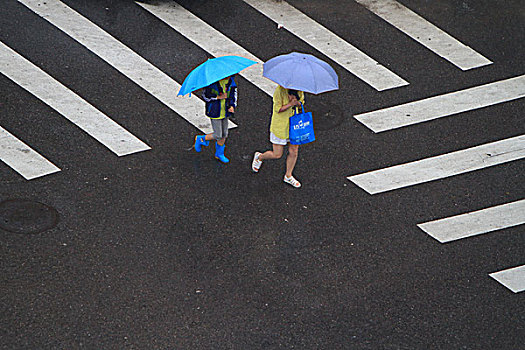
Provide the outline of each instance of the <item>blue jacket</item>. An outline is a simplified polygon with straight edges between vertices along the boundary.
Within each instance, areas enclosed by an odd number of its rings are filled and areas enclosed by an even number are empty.
[[[205,114],[210,118],[215,119],[221,119],[221,101],[217,97],[222,91],[219,82],[216,82],[206,87],[203,93],[203,98],[206,103],[206,110]],[[225,116],[228,117],[233,114],[227,110],[233,106],[235,109],[237,106],[237,87],[232,76],[226,84],[226,90],[227,96],[224,107],[225,109]]]

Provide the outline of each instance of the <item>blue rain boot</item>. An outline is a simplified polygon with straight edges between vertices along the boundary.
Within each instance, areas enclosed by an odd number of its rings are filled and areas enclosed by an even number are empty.
[[[229,159],[224,156],[225,145],[221,146],[217,143],[216,144],[216,148],[215,157],[224,163],[228,163],[229,161]]]
[[[202,136],[196,136],[195,138],[195,142],[194,147],[196,151],[197,152],[201,152],[202,148],[200,147],[204,146],[208,146],[210,142],[205,140],[205,135],[200,135]]]

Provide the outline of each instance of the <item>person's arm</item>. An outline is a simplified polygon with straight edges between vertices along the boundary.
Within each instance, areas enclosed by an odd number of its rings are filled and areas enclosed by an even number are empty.
[[[237,106],[237,88],[236,86],[232,86],[230,89],[230,93],[229,104],[230,106],[236,108]]]
[[[213,92],[211,86],[214,84],[207,86],[204,91],[202,96],[206,103],[207,102],[215,101],[226,98],[226,94],[224,93],[222,93],[218,95],[217,94]]]
[[[283,112],[295,106],[300,105],[300,102],[294,97],[296,96],[293,96],[289,98],[289,102],[281,107],[279,110],[279,113]]]
[[[203,92],[202,96],[205,102],[209,102],[217,100],[217,95],[213,93],[212,92],[210,86],[207,86]]]

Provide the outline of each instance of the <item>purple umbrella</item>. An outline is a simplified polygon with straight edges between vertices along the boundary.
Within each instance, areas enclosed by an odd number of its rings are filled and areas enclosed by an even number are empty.
[[[263,68],[263,76],[288,89],[292,89],[317,94],[338,89],[338,76],[332,67],[327,63],[311,55],[294,52],[289,54],[277,56],[264,63]]]

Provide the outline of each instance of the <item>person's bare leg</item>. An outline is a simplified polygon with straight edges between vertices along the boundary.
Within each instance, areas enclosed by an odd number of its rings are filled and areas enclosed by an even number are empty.
[[[273,144],[273,150],[269,150],[260,155],[259,155],[258,159],[262,161],[264,160],[273,159],[278,159],[282,157],[284,150],[284,145],[281,145]]]
[[[292,173],[296,163],[298,157],[298,153],[299,145],[295,145],[289,144],[288,151],[288,155],[286,161],[286,174],[285,174],[288,178],[292,176]]]

